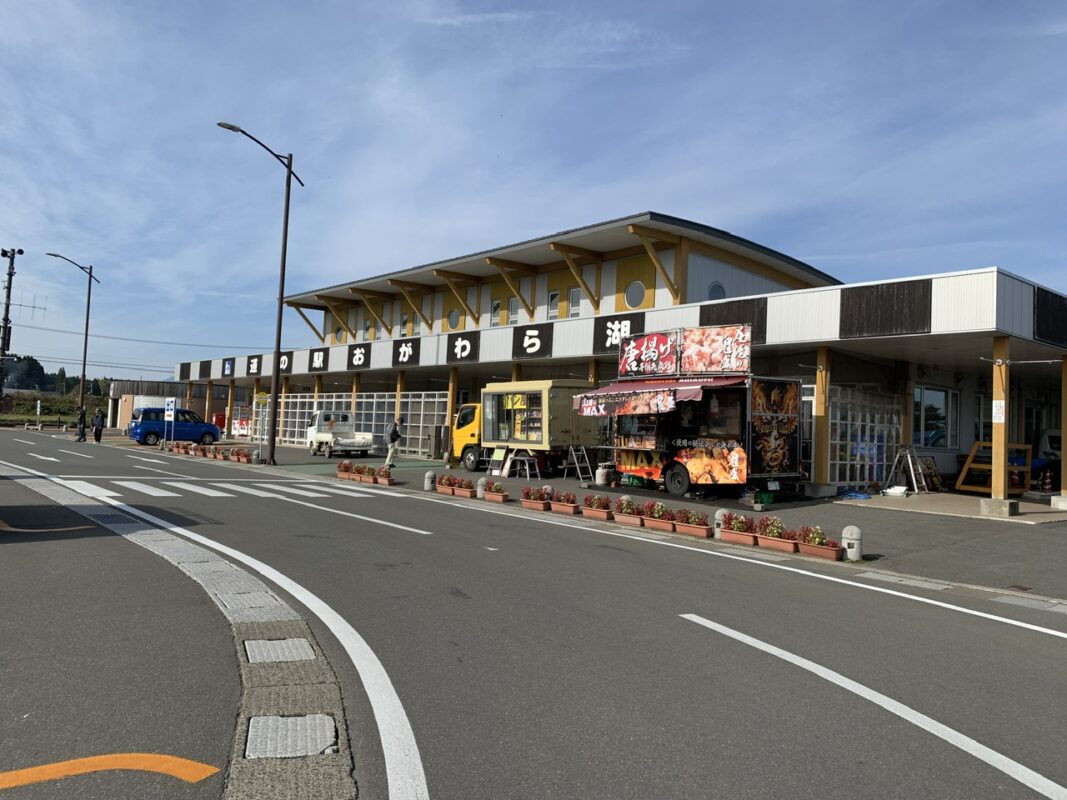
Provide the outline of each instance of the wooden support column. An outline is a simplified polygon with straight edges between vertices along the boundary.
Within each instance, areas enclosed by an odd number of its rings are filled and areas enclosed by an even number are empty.
[[[456,397],[458,385],[458,367],[451,367],[449,371],[447,404],[446,409],[446,424],[451,427],[456,405]]]
[[[321,374],[319,374],[314,376],[313,399],[317,401],[319,396],[322,392],[323,379]]]
[[[512,366],[511,381],[518,381],[522,379],[522,367],[521,363],[513,362]]]
[[[812,479],[815,484],[826,485],[830,483],[829,454],[830,450],[829,401],[830,373],[831,362],[829,347],[818,347],[817,352],[817,366],[814,409],[814,429],[813,466]]]
[[[901,428],[901,440],[900,444],[905,446],[912,445],[913,433],[914,407],[914,382],[909,380],[905,382],[905,394],[902,400],[901,411],[902,415],[901,419],[902,423]]]
[[[204,414],[204,421],[211,423],[211,418],[212,397],[213,389],[213,382],[208,379],[206,386],[206,390]]]
[[[193,398],[193,385],[192,381],[188,381],[186,385],[186,392],[184,404],[187,409],[191,406]]]
[[[398,370],[397,373],[396,384],[395,403],[394,416],[399,417],[401,413],[401,396],[405,390],[405,370]]]
[[[355,415],[357,397],[361,390],[361,374],[357,372],[352,374],[351,403],[350,410],[353,415]]]
[[[595,358],[591,358],[588,364],[588,380],[595,388],[599,386],[600,378],[599,361]]]
[[[996,500],[1008,500],[1008,435],[1010,426],[1009,379],[1009,336],[995,336],[994,341],[993,387],[992,404],[992,490],[991,499]]]
[[[236,380],[230,379],[228,387],[228,391],[226,411],[226,434],[232,433],[233,427],[233,409],[236,385]]]

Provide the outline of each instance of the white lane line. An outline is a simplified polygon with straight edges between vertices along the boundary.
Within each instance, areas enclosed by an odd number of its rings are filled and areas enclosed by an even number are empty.
[[[183,474],[140,465],[131,465],[132,468],[154,472],[174,477],[180,477],[185,478],[190,477]]]
[[[310,491],[292,486],[288,486],[279,484],[261,483],[255,485],[261,488],[272,489],[286,493],[304,497],[319,498],[328,497],[329,495],[323,493]]]
[[[282,495],[276,494],[245,486],[228,483],[215,483],[212,485],[239,493],[251,495],[257,497],[262,497],[280,499],[289,499]]]
[[[423,766],[410,721],[385,669],[369,645],[345,619],[317,596],[279,571],[250,556],[137,509],[113,500],[104,500],[110,505],[126,513],[215,550],[249,567],[287,592],[324,623],[342,645],[360,676],[374,715],[382,745],[387,777],[387,796],[392,800],[428,800],[429,796]]]
[[[694,614],[681,614],[683,618],[799,667],[882,708],[984,762],[1044,796],[1056,800],[1067,800],[1067,789],[1019,763],[955,730],[891,698],[816,663],[770,644]]]
[[[164,464],[168,463],[164,460],[143,457],[132,455],[127,455],[128,458],[139,460],[152,463]]]
[[[114,481],[115,484],[137,491],[150,496],[159,497],[176,497],[180,496],[179,494],[157,487],[135,481]]]
[[[386,489],[376,489],[374,485],[364,484],[353,484],[349,482],[339,485],[332,485],[315,481],[309,481],[305,479],[296,485],[312,487],[324,490],[328,488],[333,491],[339,493],[346,493],[344,492],[371,494],[386,497],[398,497],[397,493]],[[351,490],[348,485],[352,485]]]
[[[164,481],[166,485],[181,489],[198,494],[211,497],[233,497],[234,495],[229,493],[220,491],[204,486],[202,486],[192,483],[173,481]]]
[[[15,438],[13,436],[13,441],[14,441],[30,445],[35,445],[38,443],[37,442],[26,440]]]
[[[494,514],[589,532],[607,535],[643,543],[663,546],[786,572],[880,594],[891,596],[999,623],[1066,640],[1067,632],[1049,628],[1017,620],[887,588],[865,584],[784,564],[757,560],[750,557],[696,547],[663,539],[657,539],[566,522],[561,519],[555,519],[546,514],[519,515],[506,511],[498,510],[486,505],[465,504],[463,508],[477,512]],[[455,503],[432,497],[422,497],[416,494],[404,493],[409,497],[453,507],[457,507]]]
[[[90,455],[73,451],[66,450],[62,449],[59,449],[59,452],[61,452],[80,457],[89,459],[93,459],[95,457]]]
[[[373,496],[372,494],[339,488],[330,487],[315,483],[300,483],[296,486],[312,488],[316,491],[328,492],[328,493],[357,498],[365,498]]]
[[[491,551],[498,551],[499,549],[500,548],[490,547],[485,547],[486,550]]]
[[[36,458],[40,460],[56,462],[58,463],[59,459],[51,457],[45,456],[40,455],[35,453],[26,453],[30,456]]]
[[[71,490],[92,498],[101,499],[120,496],[120,494],[109,489],[92,484],[85,481],[75,480],[66,480],[55,478],[55,482]]]

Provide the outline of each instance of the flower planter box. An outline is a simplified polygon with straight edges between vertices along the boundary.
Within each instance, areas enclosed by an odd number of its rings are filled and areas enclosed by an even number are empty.
[[[614,521],[624,525],[635,527],[642,527],[644,519],[641,515],[632,514],[634,515],[614,512]]]
[[[797,543],[801,554],[824,558],[830,560],[837,561],[842,559],[844,551],[844,547],[831,547],[802,543]]]
[[[582,512],[583,516],[602,521],[609,521],[613,519],[613,512],[609,509],[598,509],[586,507],[582,507]]]
[[[355,480],[356,476],[349,472],[343,472],[339,471],[336,473],[336,477],[341,480]]]
[[[757,543],[758,547],[789,553],[793,553],[797,552],[797,542],[776,537],[764,536],[756,535]]]
[[[674,532],[675,524],[672,520],[667,520],[650,517],[642,517],[644,527],[649,529],[667,532]]]
[[[449,496],[453,495],[453,487],[449,486],[442,486],[438,485],[434,487],[438,493]]]
[[[379,485],[391,486],[395,484],[395,480],[390,477],[377,477],[376,475],[375,481]]]
[[[484,492],[484,499],[487,501],[497,503],[505,503],[508,501],[509,497],[508,493]]]
[[[363,483],[371,484],[375,484],[376,480],[375,476],[362,474],[358,476],[358,480]]]
[[[549,510],[550,505],[549,501],[521,499],[521,503],[524,509],[539,511],[545,511]]]
[[[551,511],[558,513],[570,515],[578,514],[580,511],[580,507],[578,504],[574,504],[551,501],[550,502]]]
[[[453,495],[459,497],[470,499],[475,498],[476,494],[476,489],[470,489],[459,487],[453,487]]]
[[[711,538],[713,527],[679,522],[675,521],[675,532],[700,538]]]
[[[249,456],[244,456],[240,455],[235,457],[235,459],[238,463],[242,463],[246,464],[250,463],[251,460]]]
[[[730,530],[724,528],[721,532],[721,540],[724,542],[751,546],[755,546],[757,543],[755,534],[741,532]]]

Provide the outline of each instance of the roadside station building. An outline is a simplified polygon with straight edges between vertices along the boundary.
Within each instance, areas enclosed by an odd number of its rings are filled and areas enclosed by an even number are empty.
[[[359,423],[380,434],[396,413],[408,419],[407,455],[430,455],[458,403],[477,399],[484,384],[499,380],[581,378],[597,384],[615,380],[620,338],[665,329],[737,323],[751,323],[753,374],[801,379],[805,386],[805,456],[812,492],[885,481],[900,442],[912,444],[919,458],[931,457],[940,473],[955,474],[977,440],[993,442],[991,495],[1005,501],[1020,473],[1009,469],[1010,444],[1035,444],[1043,430],[1067,428],[1067,297],[996,267],[848,285],[799,260],[716,228],[651,211],[438,262],[291,295],[284,299],[314,332],[316,347],[281,353],[280,444],[303,444],[303,426],[312,408],[353,410]],[[259,395],[270,390],[272,353],[256,353],[179,364],[175,376],[192,390],[194,384],[227,385],[231,396],[238,386]],[[1067,472],[1056,489],[1067,493]]]

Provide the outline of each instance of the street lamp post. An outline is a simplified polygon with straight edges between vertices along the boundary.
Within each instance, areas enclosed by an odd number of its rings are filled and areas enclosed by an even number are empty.
[[[293,156],[291,152],[284,157],[274,151],[262,142],[238,126],[224,122],[218,122],[218,126],[226,130],[242,134],[259,145],[286,168],[286,177],[278,293],[277,302],[275,342],[272,363],[272,372],[270,406],[268,424],[269,431],[266,463],[275,465],[275,450],[280,384],[280,363],[283,305],[285,278],[291,183],[294,178],[303,187],[303,183],[293,170]]]
[[[78,406],[79,410],[84,408],[86,376],[87,350],[88,342],[92,286],[93,281],[100,282],[93,274],[93,265],[86,267],[62,255],[55,253],[47,253],[46,255],[62,259],[74,265],[87,274],[87,295],[85,323],[83,345],[83,353]]]
[[[4,372],[10,348],[11,331],[9,311],[10,307],[12,283],[15,272],[14,265],[16,256],[25,254],[22,249],[0,249],[0,257],[8,259],[9,263],[7,273],[2,324],[0,328],[0,400],[3,396]]]

